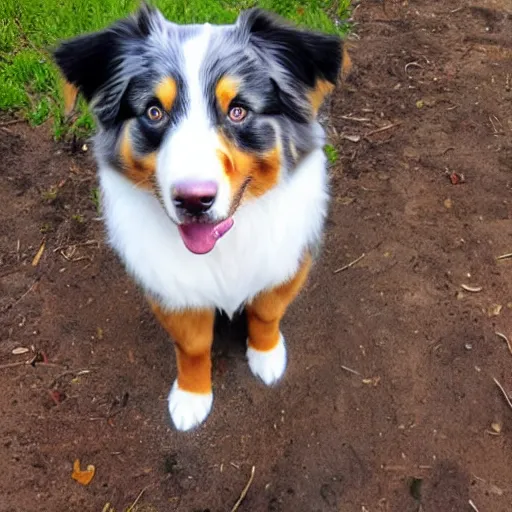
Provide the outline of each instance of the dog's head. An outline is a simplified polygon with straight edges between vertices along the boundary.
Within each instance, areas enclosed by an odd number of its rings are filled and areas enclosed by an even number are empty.
[[[243,12],[233,26],[177,25],[166,20],[158,10],[143,6],[135,16],[118,22],[104,31],[79,37],[63,43],[55,52],[55,58],[67,81],[77,88],[87,100],[98,121],[99,130],[95,140],[96,154],[100,162],[121,172],[137,186],[149,189],[158,196],[169,216],[178,226],[185,245],[194,253],[209,253],[216,241],[233,226],[233,214],[241,203],[261,196],[284,180],[302,158],[320,145],[316,115],[325,97],[333,88],[339,75],[343,57],[342,42],[338,37],[300,30],[261,10]]]

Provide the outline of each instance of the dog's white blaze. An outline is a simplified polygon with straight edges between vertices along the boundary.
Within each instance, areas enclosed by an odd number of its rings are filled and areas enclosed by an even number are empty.
[[[209,118],[203,85],[201,81],[201,70],[210,42],[213,27],[208,24],[202,26],[199,33],[183,44],[184,70],[185,81],[189,101],[185,117],[164,142],[158,156],[156,173],[164,202],[171,217],[176,221],[177,217],[171,199],[171,191],[173,184],[181,180],[215,181],[219,187],[218,193],[212,212],[214,217],[223,218],[228,214],[231,194],[229,181],[224,174],[221,162],[217,155],[221,145],[218,135],[214,129]]]
[[[273,189],[257,199],[243,204],[234,215],[235,225],[216,245],[210,253],[196,256],[186,249],[176,227],[158,201],[150,192],[137,188],[120,173],[104,165],[100,169],[100,178],[104,201],[105,218],[111,244],[120,254],[128,270],[145,290],[156,295],[165,307],[176,310],[195,308],[218,308],[231,315],[261,291],[282,283],[297,271],[306,247],[320,238],[328,200],[327,187],[326,158],[320,146],[303,160],[293,172]]]

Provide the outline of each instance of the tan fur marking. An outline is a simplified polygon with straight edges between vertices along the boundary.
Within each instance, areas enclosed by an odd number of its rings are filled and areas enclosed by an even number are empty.
[[[77,87],[68,81],[64,81],[63,86],[64,111],[64,115],[67,117],[71,115],[75,107],[77,101],[78,93],[79,92]]]
[[[224,170],[225,174],[230,181],[232,191],[234,196],[236,196],[246,181],[249,180],[245,196],[259,197],[278,184],[281,165],[281,153],[279,147],[275,147],[264,155],[258,155],[245,152],[236,147],[233,143],[221,135],[221,139],[223,143],[223,149],[218,151],[218,155]]]
[[[313,90],[309,91],[309,99],[312,106],[313,115],[316,116],[327,95],[333,91],[335,86],[331,82],[324,80],[318,80]],[[345,44],[343,44],[341,70],[341,74],[343,78],[349,74],[352,67],[352,62]]]
[[[309,253],[305,257],[302,264],[296,274],[288,281],[270,290],[260,293],[246,308],[248,322],[249,342],[249,346],[260,351],[264,351],[273,350],[279,341],[280,322],[288,306],[296,297],[305,283],[312,264],[312,259]]]
[[[333,84],[325,80],[318,80],[315,87],[309,94],[309,98],[314,114],[316,115],[326,96],[331,93],[334,88]]]
[[[350,72],[352,68],[352,62],[350,56],[346,47],[346,45],[343,46],[342,68],[342,74],[345,78]]]
[[[126,127],[122,136],[119,153],[125,175],[138,187],[150,190],[153,189],[153,182],[152,178],[155,172],[156,166],[156,153],[151,153],[141,157],[135,156],[133,151],[131,139],[129,133],[129,123]]]
[[[179,312],[168,312],[162,309],[156,302],[149,300],[150,304],[155,315],[158,320],[172,338],[175,343],[178,373],[178,384],[180,389],[191,392],[205,394],[212,392],[211,379],[211,349],[213,338],[214,312],[210,310],[190,310]]]
[[[239,87],[239,81],[233,77],[225,76],[219,80],[216,87],[215,92],[219,105],[224,113],[227,113],[232,100],[235,98],[238,93]]]
[[[169,77],[165,77],[157,86],[155,90],[155,95],[161,103],[165,110],[170,111],[174,103],[177,93],[177,86],[176,82],[173,78]]]

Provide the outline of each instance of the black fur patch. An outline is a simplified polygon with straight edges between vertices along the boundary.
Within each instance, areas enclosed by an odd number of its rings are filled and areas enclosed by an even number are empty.
[[[134,42],[143,41],[149,33],[149,11],[141,10],[137,17],[124,19],[116,23],[109,28],[99,32],[80,36],[62,43],[54,52],[54,59],[61,70],[67,81],[75,85],[89,103],[100,90],[103,94],[102,101],[104,107],[98,117],[103,124],[111,124],[116,121],[119,113],[127,105],[123,104],[122,94],[128,85],[128,77],[122,77],[117,68],[121,61],[127,40]],[[128,112],[123,111],[124,117]]]
[[[315,32],[301,30],[288,24],[276,16],[259,9],[252,9],[242,15],[242,22],[251,33],[251,43],[265,51],[269,51],[279,59],[280,64],[301,82],[309,87],[313,87],[318,79],[324,79],[335,85],[339,76],[342,60],[342,41],[339,37]]]

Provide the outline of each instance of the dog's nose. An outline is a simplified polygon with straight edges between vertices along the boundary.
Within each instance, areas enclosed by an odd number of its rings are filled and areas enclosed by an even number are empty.
[[[213,205],[217,194],[218,188],[217,184],[213,181],[184,181],[174,184],[172,190],[172,201],[179,212],[194,216],[198,216],[207,212]]]

